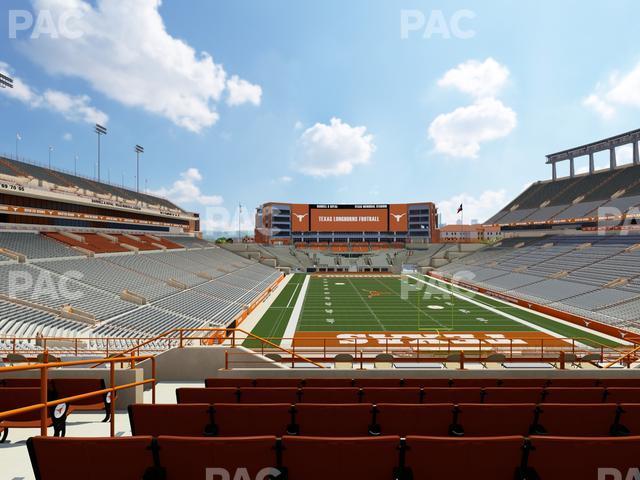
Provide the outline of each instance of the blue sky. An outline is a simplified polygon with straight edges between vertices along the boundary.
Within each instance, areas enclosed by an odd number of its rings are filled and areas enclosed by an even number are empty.
[[[0,34],[0,67],[21,81],[17,90],[0,92],[0,151],[14,154],[16,133],[20,132],[19,154],[46,163],[50,144],[54,166],[74,170],[74,154],[78,154],[78,172],[93,176],[96,153],[95,120],[105,121],[110,132],[103,141],[102,177],[134,186],[135,143],[145,146],[140,182],[205,216],[207,228],[225,230],[238,224],[234,211],[239,201],[250,211],[264,201],[325,202],[374,202],[435,201],[447,221],[454,221],[457,204],[465,203],[465,219],[484,220],[533,181],[550,177],[544,154],[638,127],[640,100],[640,53],[636,34],[640,3],[632,1],[443,1],[439,2],[362,0],[339,1],[249,0],[217,1],[139,0],[4,0]],[[34,27],[10,34],[11,11],[28,10],[34,17]],[[403,37],[401,23],[403,16],[414,26]],[[54,20],[54,30],[47,29],[47,14]],[[71,20],[63,25],[60,19],[72,12]],[[251,217],[241,220],[249,228]]]

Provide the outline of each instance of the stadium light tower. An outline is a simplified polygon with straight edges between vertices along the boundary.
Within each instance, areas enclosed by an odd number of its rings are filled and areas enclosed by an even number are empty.
[[[13,88],[13,79],[1,73],[0,74],[0,88]]]
[[[140,175],[139,169],[139,165],[140,153],[144,153],[144,149],[141,145],[136,145],[135,148],[137,165],[136,166],[137,170],[136,171],[136,190],[139,194],[139,173]]]
[[[107,134],[107,130],[104,126],[97,124],[95,124],[95,130],[94,130],[98,137],[97,150],[97,178],[99,182],[100,180],[100,162],[101,148],[100,139],[102,135],[106,135]]]
[[[51,168],[51,160],[52,152],[54,151],[54,147],[51,145],[49,145],[48,150],[48,166],[50,170]]]

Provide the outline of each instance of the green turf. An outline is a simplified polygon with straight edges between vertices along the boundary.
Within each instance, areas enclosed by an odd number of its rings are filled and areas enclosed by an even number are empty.
[[[287,284],[280,293],[252,331],[253,334],[263,338],[269,339],[282,337],[284,333],[305,278],[305,274],[294,274]],[[259,340],[248,339],[243,342],[243,346],[251,348],[256,348],[260,346]],[[273,343],[280,343],[278,340]]]
[[[538,330],[485,308],[486,306],[511,315],[535,325],[552,331],[564,337],[580,339],[584,344],[615,346],[619,344],[587,332],[495,300],[476,295],[473,300],[483,305],[476,305],[464,299],[457,298],[432,286],[423,285],[419,288],[410,289],[406,299],[401,298],[402,284],[398,277],[311,277],[298,326],[298,331],[337,332],[347,331],[376,332],[380,331],[413,332],[421,331],[445,333],[449,331],[462,332],[466,331],[501,332],[534,331]],[[466,297],[473,295],[456,289]],[[444,287],[445,283],[435,282]],[[371,295],[375,290],[379,295]],[[413,279],[408,283],[416,283]]]

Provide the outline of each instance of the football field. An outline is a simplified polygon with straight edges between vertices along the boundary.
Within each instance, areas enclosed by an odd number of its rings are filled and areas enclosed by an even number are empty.
[[[295,336],[296,344],[310,344],[312,339],[329,338],[343,344],[350,339],[370,339],[372,344],[385,338],[406,339],[410,341],[416,338],[452,340],[460,344],[481,339],[489,342],[512,341],[534,345],[540,342],[566,344],[566,339],[574,339],[583,345],[619,347],[619,343],[594,331],[583,329],[547,316],[473,292],[418,274],[401,275],[311,275],[295,274],[254,329],[252,333],[279,343],[286,332]],[[282,344],[291,344],[290,339]]]

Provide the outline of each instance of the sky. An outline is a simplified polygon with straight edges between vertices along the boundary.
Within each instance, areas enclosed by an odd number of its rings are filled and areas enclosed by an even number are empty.
[[[636,32],[640,3],[632,0],[530,1],[292,0],[3,0],[0,23],[0,71],[14,78],[14,88],[0,90],[0,152],[21,157],[94,177],[97,151],[94,123],[106,125],[109,134],[102,138],[101,179],[135,188],[135,144],[142,145],[140,188],[172,199],[185,209],[200,212],[205,230],[234,230],[238,224],[238,204],[242,204],[241,227],[252,229],[254,207],[269,201],[320,203],[392,203],[434,201],[447,224],[457,221],[456,208],[463,203],[465,221],[487,219],[532,182],[551,177],[544,155],[640,127],[640,50]],[[621,163],[631,160],[629,151],[620,150]],[[609,157],[596,156],[597,165],[605,167]],[[586,169],[586,159],[578,160],[577,171]],[[568,175],[568,164],[558,171]]]

